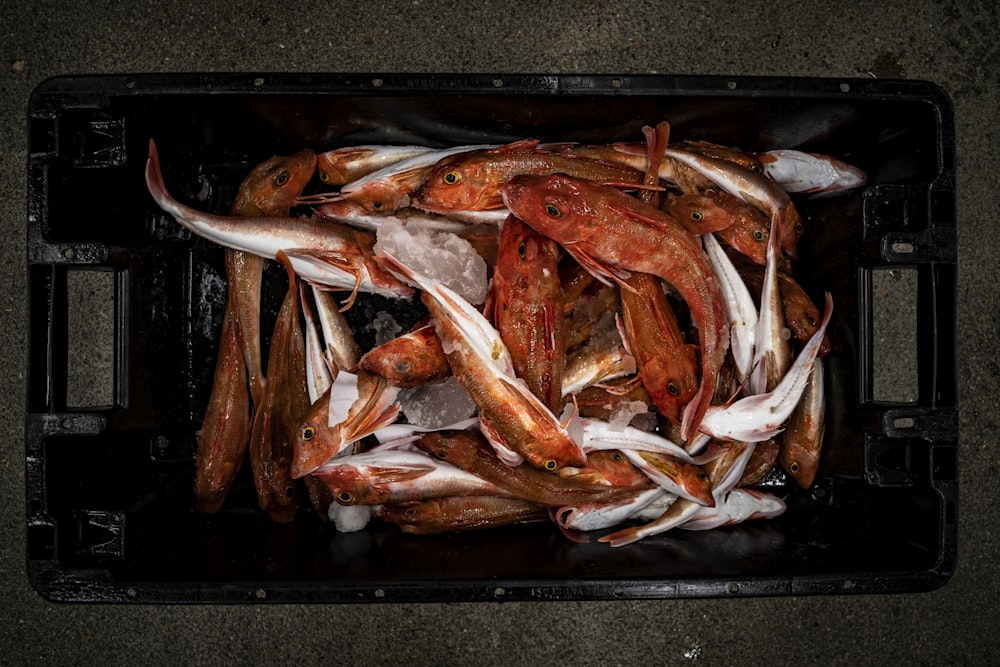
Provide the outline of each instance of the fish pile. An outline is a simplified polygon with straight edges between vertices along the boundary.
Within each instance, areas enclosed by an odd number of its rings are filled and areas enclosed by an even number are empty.
[[[459,146],[442,150],[419,146],[358,146],[272,157],[249,173],[227,217],[196,211],[168,194],[153,141],[145,175],[155,203],[190,231],[225,247],[228,293],[210,402],[198,438],[194,488],[199,510],[219,511],[245,458],[249,458],[260,506],[278,523],[295,520],[301,479],[314,509],[344,531],[361,529],[372,516],[418,535],[551,520],[572,540],[587,541],[587,531],[609,531],[598,539],[616,547],[672,529],[703,530],[783,513],[784,500],[756,486],[778,467],[804,489],[812,485],[819,464],[825,413],[823,367],[832,302],[828,293],[821,310],[796,281],[798,245],[806,229],[788,193],[827,194],[863,185],[865,173],[832,157],[783,150],[755,154],[701,141],[669,142],[669,123],[643,128],[646,142],[587,145],[524,140],[504,145]],[[343,314],[362,293],[422,302],[428,317],[405,332],[387,316],[375,347],[361,351]],[[287,271],[288,289],[277,316],[266,365],[261,358],[260,291],[265,260],[278,261]],[[294,206],[309,207],[310,215],[291,217]],[[315,179],[326,192],[303,194]]]

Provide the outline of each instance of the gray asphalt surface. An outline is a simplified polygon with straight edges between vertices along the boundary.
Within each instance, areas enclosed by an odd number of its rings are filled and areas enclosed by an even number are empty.
[[[268,663],[481,664],[638,664],[642,663],[749,664],[997,664],[1000,642],[990,620],[1000,613],[997,559],[1000,519],[996,491],[1000,468],[995,439],[999,367],[996,265],[1000,144],[996,130],[1000,63],[1000,17],[995,3],[938,1],[759,4],[546,2],[512,8],[499,3],[413,2],[239,3],[4,3],[0,10],[0,190],[2,317],[0,332],[0,505],[0,579],[5,593],[0,604],[0,664]],[[961,443],[958,569],[950,583],[935,592],[912,595],[604,602],[229,606],[73,605],[47,603],[32,590],[25,574],[24,422],[26,319],[26,106],[32,89],[54,75],[195,71],[695,74],[902,78],[933,81],[949,92],[955,108],[959,271],[957,336]]]

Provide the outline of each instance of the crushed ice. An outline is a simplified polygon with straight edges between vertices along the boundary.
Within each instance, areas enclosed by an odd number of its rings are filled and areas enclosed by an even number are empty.
[[[337,531],[346,533],[359,531],[365,528],[371,516],[372,510],[372,506],[360,505],[353,505],[345,506],[333,501],[328,508],[328,517],[334,524]]]
[[[441,428],[454,424],[475,415],[476,406],[455,377],[450,377],[440,382],[400,391],[398,397],[401,408],[409,423],[431,429]]]
[[[378,311],[370,325],[375,330],[375,345],[379,346],[393,339],[402,331],[402,327],[398,324],[391,314],[384,311]]]
[[[386,221],[378,228],[375,252],[385,251],[416,272],[438,281],[451,289],[473,304],[483,304],[487,293],[487,270],[485,262],[468,241],[452,233],[421,230],[411,231],[394,221]]]

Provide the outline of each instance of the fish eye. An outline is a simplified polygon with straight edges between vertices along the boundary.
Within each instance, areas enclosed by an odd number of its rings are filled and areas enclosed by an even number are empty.
[[[680,389],[676,383],[671,382],[667,384],[667,389],[670,394],[677,397],[680,393]]]
[[[446,452],[442,451],[434,451],[434,456],[439,459],[443,460],[447,458]]]
[[[215,494],[216,498],[221,498],[226,495],[227,488],[226,486],[222,486],[215,491]]]
[[[558,218],[562,216],[560,209],[551,203],[545,205],[545,210],[548,215],[554,218]]]
[[[285,488],[285,496],[287,499],[291,499],[294,495],[294,491],[293,487],[290,486]]]
[[[544,461],[543,466],[547,471],[553,471],[557,469],[558,465],[556,461],[552,459],[548,459]]]
[[[794,229],[797,234],[802,234],[804,231],[804,227],[802,223],[798,222],[796,224]]]
[[[788,467],[788,471],[792,474],[796,474],[800,469],[800,465],[796,462],[792,462]]]
[[[400,374],[408,373],[411,369],[412,365],[409,360],[400,360],[395,366],[395,371]]]
[[[372,208],[375,210],[381,210],[383,207],[383,202],[379,201],[376,201],[372,202]]]
[[[695,210],[688,215],[692,220],[697,222],[704,219],[704,215],[701,211]]]
[[[759,229],[754,229],[752,233],[753,238],[757,241],[762,241],[765,235],[763,231]]]
[[[614,452],[611,456],[611,459],[616,462],[620,462],[624,458],[622,454],[618,452]]]
[[[329,182],[330,178],[329,174],[325,171],[320,171],[319,179],[324,184]]]
[[[815,318],[810,314],[806,314],[806,318],[808,322],[811,326],[816,326],[817,322]]]
[[[352,504],[355,499],[354,495],[347,491],[343,491],[336,495],[336,499],[340,504]]]
[[[402,512],[403,516],[407,518],[413,518],[416,514],[416,509],[412,507],[409,507]]]
[[[458,183],[461,179],[459,173],[455,171],[451,171],[444,174],[442,179],[445,184],[450,185],[454,185]]]
[[[524,241],[521,241],[518,246],[517,250],[518,256],[522,259],[524,259],[526,255],[526,245]]]
[[[285,185],[289,181],[290,175],[287,170],[281,170],[276,177],[274,182],[278,187]]]
[[[307,426],[302,429],[301,436],[303,440],[308,441],[312,439],[315,435],[315,429],[311,426]]]
[[[708,481],[709,479],[709,475],[705,472],[700,472],[698,476],[699,480],[704,481]]]

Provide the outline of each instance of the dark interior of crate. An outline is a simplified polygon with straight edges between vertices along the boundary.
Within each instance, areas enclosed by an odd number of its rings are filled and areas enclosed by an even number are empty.
[[[217,287],[224,274],[222,249],[182,231],[149,197],[142,176],[150,137],[157,141],[167,185],[178,199],[206,211],[225,212],[244,173],[271,154],[365,143],[452,145],[534,137],[549,141],[642,141],[641,126],[669,119],[674,140],[703,139],[750,149],[790,148],[832,154],[868,171],[870,185],[920,193],[940,175],[940,123],[934,104],[906,99],[825,96],[811,99],[716,95],[537,95],[511,91],[465,94],[398,92],[379,94],[174,94],[110,95],[106,104],[64,109],[51,120],[31,123],[32,154],[47,154],[34,171],[45,187],[40,242],[55,244],[102,243],[108,255],[98,266],[32,264],[32,331],[48,331],[48,346],[32,341],[28,413],[96,413],[106,420],[98,433],[52,433],[43,437],[43,489],[29,489],[29,512],[40,519],[29,530],[29,557],[68,570],[102,570],[118,582],[314,582],[319,585],[504,580],[671,580],[753,577],[866,576],[933,569],[942,557],[941,525],[955,516],[931,481],[957,479],[954,458],[935,453],[921,435],[889,442],[876,463],[902,476],[874,478],[868,449],[879,431],[882,408],[866,395],[860,329],[865,320],[862,275],[879,264],[878,237],[866,228],[864,190],[822,199],[796,198],[808,228],[801,252],[802,283],[817,300],[828,290],[835,302],[827,369],[828,414],[825,450],[816,486],[806,492],[792,487],[778,474],[770,482],[790,505],[784,517],[700,533],[677,531],[622,548],[568,542],[549,524],[448,536],[411,538],[375,521],[362,533],[340,534],[305,508],[292,526],[274,525],[258,507],[246,464],[222,511],[211,517],[196,512],[192,492],[195,436],[207,401],[224,301]],[[118,360],[113,406],[66,406],[66,273],[88,269],[114,271]],[[351,317],[360,330],[377,309],[397,313],[401,323],[415,319],[418,310],[363,296]],[[281,271],[268,272],[264,304],[272,319],[285,289]],[[918,404],[955,399],[933,386],[921,375]]]

